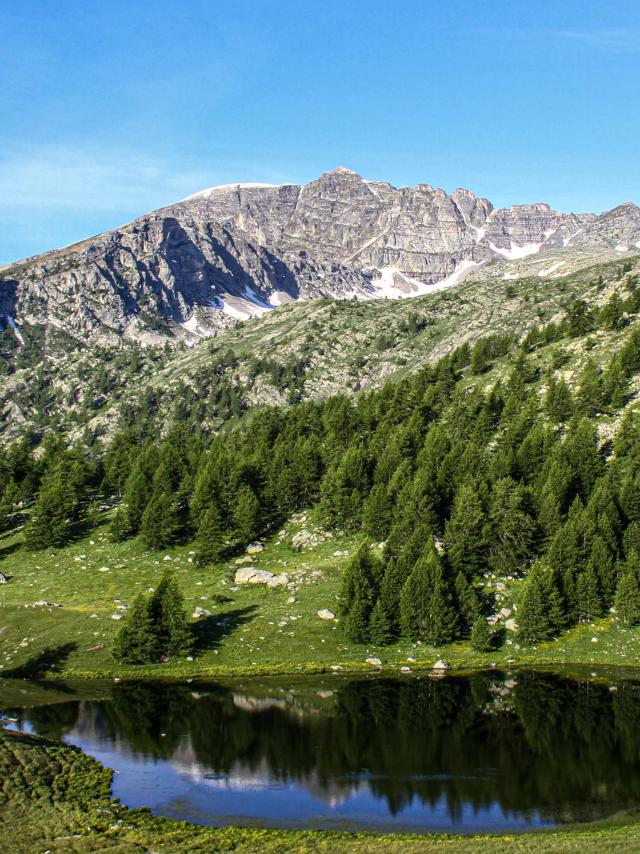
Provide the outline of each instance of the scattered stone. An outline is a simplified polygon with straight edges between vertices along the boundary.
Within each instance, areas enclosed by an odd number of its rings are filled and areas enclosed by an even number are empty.
[[[511,609],[506,607],[501,609],[500,614],[504,619],[511,617],[512,613]]]
[[[6,576],[1,572],[0,573],[0,584],[4,584],[8,583],[8,580]]]
[[[517,630],[517,624],[514,618],[511,618],[506,620],[504,625],[505,625],[506,630],[512,632],[516,632]]]
[[[90,618],[98,618],[98,614],[94,613],[90,615]]]
[[[376,657],[370,657],[365,660],[365,664],[366,663],[374,667],[380,668],[382,667],[382,663],[380,659]]]
[[[403,673],[409,673],[411,672],[411,668],[407,666],[403,666],[399,669]]]
[[[591,640],[592,643],[596,643],[598,642],[598,638],[594,636]]]
[[[195,608],[192,616],[194,619],[202,617],[206,617],[211,616],[211,611],[199,606]]]
[[[235,560],[235,564],[238,565],[249,563],[253,563],[253,558],[247,555],[247,556],[242,557]]]
[[[296,602],[296,597],[294,596],[289,596],[287,599],[287,604],[292,604]]]
[[[318,617],[323,620],[331,620],[335,619],[335,614],[331,610],[327,609],[322,609],[317,612]]]
[[[49,602],[45,600],[39,600],[33,603],[33,607],[43,607],[58,608],[62,605],[53,602]]]
[[[111,615],[111,619],[117,621],[121,620],[123,616],[121,613],[116,613]]]
[[[260,543],[253,543],[248,546],[245,550],[247,555],[258,554],[264,550],[264,546]]]
[[[439,660],[435,662],[432,669],[437,670],[445,670],[449,669],[449,665],[448,662],[442,659],[439,659]]]
[[[110,571],[110,567],[106,566],[101,566],[103,567],[99,567],[98,570],[100,572],[108,572]]]
[[[271,588],[282,587],[286,586],[289,582],[289,577],[285,574],[278,574],[280,575],[275,575],[267,581],[267,587]]]
[[[506,590],[506,585],[502,582],[497,582],[496,585],[496,591],[499,592],[505,592]]]
[[[347,557],[349,554],[349,552],[345,550],[343,551],[338,550],[333,553],[333,557]]]
[[[317,691],[317,696],[323,699],[327,699],[333,696],[334,692],[331,690],[321,690]]]
[[[343,670],[342,666],[338,665],[331,665],[330,669],[335,672],[338,672]]]
[[[168,561],[172,561],[172,559],[170,555],[165,555],[163,559],[163,561],[167,562]]]
[[[269,571],[257,569],[256,567],[244,567],[236,571],[234,579],[235,584],[264,584],[270,581],[275,575]]]

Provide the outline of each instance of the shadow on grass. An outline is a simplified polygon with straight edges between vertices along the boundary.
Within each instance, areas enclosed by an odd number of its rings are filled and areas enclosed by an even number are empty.
[[[59,672],[69,657],[77,648],[77,643],[68,643],[55,647],[47,648],[31,658],[27,662],[12,669],[4,671],[4,676],[10,678],[37,679],[42,677],[51,672]]]
[[[4,545],[0,544],[0,561],[4,560],[19,549],[21,543],[15,542],[8,545]]]
[[[233,610],[222,614],[206,616],[193,625],[192,629],[195,641],[194,650],[197,655],[218,647],[223,639],[253,619],[253,614],[257,610],[256,606],[250,606],[245,608]]]

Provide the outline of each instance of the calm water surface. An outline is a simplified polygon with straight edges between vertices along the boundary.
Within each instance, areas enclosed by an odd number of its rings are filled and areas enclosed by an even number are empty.
[[[95,699],[79,699],[77,686],[38,686],[38,705],[30,705],[28,689],[21,704],[7,704],[0,689],[0,704],[14,721],[13,726],[77,745],[115,771],[113,793],[129,806],[149,806],[157,814],[207,824],[246,824],[285,827],[458,831],[509,830],[605,817],[640,802],[640,683],[628,681],[611,686],[553,676],[519,672],[511,675],[483,674],[469,678],[345,679],[341,677],[281,682],[161,684],[123,683],[96,686]],[[86,682],[81,689],[83,698],[91,695]],[[56,702],[44,703],[47,690]]]

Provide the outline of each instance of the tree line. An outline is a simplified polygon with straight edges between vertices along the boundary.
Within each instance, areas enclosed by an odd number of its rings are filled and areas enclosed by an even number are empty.
[[[491,645],[485,617],[491,605],[482,585],[484,575],[526,577],[518,614],[519,631],[526,642],[541,641],[577,621],[594,619],[615,605],[622,620],[632,625],[640,621],[640,426],[633,410],[626,413],[613,443],[600,442],[596,423],[604,416],[614,416],[629,400],[631,378],[640,371],[640,331],[631,321],[640,308],[639,292],[630,276],[624,300],[617,293],[599,309],[579,300],[572,304],[561,321],[532,329],[520,343],[510,335],[494,335],[464,346],[409,377],[353,399],[341,396],[248,414],[233,430],[212,438],[179,423],[160,441],[145,439],[133,429],[118,434],[103,453],[97,448],[65,448],[60,440],[49,440],[37,460],[24,443],[7,449],[0,458],[3,481],[0,521],[5,526],[18,501],[32,502],[24,533],[30,549],[64,545],[86,519],[92,494],[118,503],[110,529],[115,541],[137,536],[151,549],[194,540],[199,564],[217,563],[277,527],[294,512],[313,507],[328,527],[358,531],[385,544],[381,551],[364,545],[345,569],[340,603],[348,636],[356,642],[386,643],[404,637],[436,644],[471,635],[479,649]],[[571,384],[556,374],[563,362],[561,345],[547,374],[542,374],[536,354],[545,346],[588,336],[600,328],[623,331],[624,343],[603,368],[590,358]],[[501,378],[485,385],[483,375],[499,361],[508,368]]]

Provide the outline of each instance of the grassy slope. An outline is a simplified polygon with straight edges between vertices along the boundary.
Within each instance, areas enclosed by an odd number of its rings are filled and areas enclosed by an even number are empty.
[[[133,854],[139,852],[256,852],[324,852],[373,854],[379,852],[441,852],[445,854],[504,852],[631,852],[640,850],[640,825],[631,823],[636,816],[620,816],[607,823],[576,829],[516,836],[444,837],[430,835],[382,836],[365,833],[358,834],[231,828],[203,828],[183,822],[153,817],[146,810],[129,810],[110,798],[110,772],[77,749],[28,736],[0,733],[0,852],[8,854],[31,854],[35,851],[66,852],[110,851],[114,854]]]
[[[148,353],[137,376],[128,378],[91,350],[56,357],[54,378],[37,396],[33,392],[33,367],[0,380],[0,413],[5,437],[17,435],[29,424],[39,423],[43,402],[61,428],[79,437],[86,423],[100,437],[117,429],[121,411],[135,406],[148,388],[160,394],[158,420],[164,424],[171,416],[174,403],[184,384],[193,385],[197,371],[206,371],[214,359],[212,349],[221,355],[231,348],[238,358],[238,367],[228,370],[228,381],[241,388],[250,405],[286,403],[287,395],[272,385],[266,373],[252,379],[247,375],[250,361],[254,355],[283,365],[304,357],[307,361],[303,397],[319,399],[337,393],[378,386],[390,377],[400,377],[441,356],[467,340],[472,342],[483,335],[510,330],[520,334],[535,324],[549,320],[578,295],[593,301],[601,296],[595,284],[601,274],[605,282],[616,281],[624,262],[640,268],[638,255],[614,261],[587,256],[569,261],[555,274],[541,278],[538,273],[566,255],[561,251],[499,265],[479,272],[451,290],[408,300],[381,300],[366,302],[319,300],[284,305],[258,319],[237,326],[184,352],[179,350],[170,355]],[[107,372],[110,390],[95,411],[93,393],[82,393],[95,387],[97,377]],[[416,336],[409,336],[399,328],[412,313],[428,324]],[[217,430],[221,424],[214,422],[203,426]]]
[[[334,537],[301,552],[291,549],[290,538],[303,522],[288,524],[286,541],[274,536],[252,563],[275,572],[288,572],[296,589],[247,586],[231,591],[234,562],[202,569],[189,562],[188,548],[171,549],[159,554],[147,552],[136,542],[110,544],[104,527],[64,550],[33,555],[18,549],[0,564],[11,580],[0,588],[0,663],[3,675],[43,675],[48,671],[76,675],[113,676],[222,676],[226,674],[319,672],[339,664],[346,670],[370,669],[364,660],[370,656],[380,657],[386,669],[397,670],[400,666],[429,667],[443,655],[456,669],[497,666],[577,664],[591,667],[615,665],[631,668],[640,666],[640,629],[626,629],[611,618],[573,628],[556,641],[529,648],[518,646],[517,639],[486,655],[473,651],[465,640],[439,649],[405,641],[386,648],[356,646],[344,638],[338,621],[323,621],[316,616],[321,607],[336,610],[340,574],[348,556],[333,557],[335,551],[352,553],[358,537]],[[111,616],[131,603],[136,593],[156,585],[165,566],[172,566],[185,593],[189,613],[200,605],[213,613],[197,622],[200,645],[193,660],[142,667],[116,665],[109,652],[118,624]],[[509,607],[517,600],[519,582],[510,583],[500,603]],[[215,594],[225,594],[231,601],[219,605],[213,602]],[[40,599],[62,607],[32,606]],[[495,579],[486,579],[490,590],[495,590]],[[4,538],[5,552],[11,548],[11,539]],[[307,519],[305,530],[314,528]]]
[[[174,548],[158,554],[145,551],[137,541],[115,544],[109,541],[106,525],[110,513],[104,513],[104,525],[63,550],[30,554],[22,549],[19,530],[0,538],[0,569],[11,580],[0,588],[0,674],[26,669],[31,675],[57,669],[68,674],[120,675],[126,670],[111,659],[110,646],[119,623],[111,617],[132,602],[135,594],[156,585],[165,566],[173,567],[184,591],[190,613],[199,605],[214,614],[198,622],[199,646],[193,662],[130,669],[135,674],[218,675],[231,672],[260,673],[322,670],[336,664],[352,669],[365,668],[364,659],[376,655],[390,668],[410,664],[430,666],[441,655],[457,667],[485,667],[491,664],[567,664],[640,666],[640,629],[626,629],[609,617],[590,625],[579,625],[553,642],[523,649],[512,636],[500,650],[479,655],[464,641],[439,650],[405,641],[384,649],[364,648],[345,641],[338,623],[319,620],[316,612],[323,608],[336,610],[340,573],[349,556],[335,553],[353,553],[359,536],[322,533],[313,547],[298,552],[291,547],[292,536],[301,529],[313,530],[313,518],[299,517],[266,543],[264,551],[251,562],[274,573],[287,572],[296,588],[269,589],[253,586],[231,591],[234,561],[210,568],[196,568],[189,547]],[[547,368],[561,362],[559,373],[572,380],[589,356],[604,364],[619,346],[626,333],[599,332],[582,339],[568,339],[543,347],[531,357],[541,369],[538,390],[542,395]],[[484,375],[466,381],[489,386],[509,371],[509,357],[505,357]],[[496,603],[497,609],[517,603],[519,583],[501,579],[507,587]],[[601,418],[600,431],[603,439],[614,435],[620,414]],[[495,592],[498,579],[487,577],[485,582],[490,592]],[[593,294],[592,299],[606,300],[608,287]],[[39,600],[60,604],[59,608],[32,605]],[[218,593],[232,600],[221,605],[212,599]],[[628,405],[638,410],[637,393]]]

